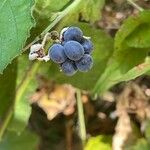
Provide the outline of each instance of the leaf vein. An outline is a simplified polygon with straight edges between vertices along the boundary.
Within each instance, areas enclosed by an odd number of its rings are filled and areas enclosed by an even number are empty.
[[[7,1],[8,0],[4,0],[4,1],[1,6],[0,8],[0,12],[1,10]]]

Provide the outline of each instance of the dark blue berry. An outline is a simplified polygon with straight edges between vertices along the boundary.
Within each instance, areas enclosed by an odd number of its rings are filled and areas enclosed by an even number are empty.
[[[61,63],[65,62],[65,61],[67,58],[66,54],[65,56],[64,47],[62,45],[58,44],[54,44],[50,47],[49,51],[49,55],[50,59],[54,61],[56,63]]]
[[[75,62],[73,62],[69,60],[65,61],[65,62],[61,64],[61,68],[64,73],[69,76],[70,76],[74,75],[77,71],[77,69],[74,63]]]
[[[65,50],[65,53],[67,57],[71,60],[76,61],[80,59],[84,54],[84,50],[83,46],[79,43],[75,41],[70,41],[66,42],[64,46]]]
[[[83,37],[83,33],[80,28],[76,27],[71,27],[69,28],[65,31],[63,36],[64,40],[64,41],[68,41],[72,40],[76,41],[81,42],[81,41]]]
[[[88,54],[85,54],[81,59],[75,62],[77,69],[82,72],[86,72],[90,70],[91,69],[93,65],[93,61],[92,57]]]
[[[82,45],[86,54],[91,54],[92,50],[93,50],[93,46],[92,42],[88,39],[84,39],[82,43]]]

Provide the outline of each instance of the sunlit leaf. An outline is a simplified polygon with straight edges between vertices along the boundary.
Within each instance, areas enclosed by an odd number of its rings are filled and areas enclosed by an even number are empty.
[[[87,143],[84,149],[85,150],[111,150],[111,137],[110,136],[106,136],[100,135],[102,136],[92,137],[90,138]]]

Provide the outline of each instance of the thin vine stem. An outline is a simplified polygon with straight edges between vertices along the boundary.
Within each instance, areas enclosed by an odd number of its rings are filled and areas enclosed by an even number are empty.
[[[14,105],[10,107],[6,115],[5,119],[2,123],[0,127],[0,141],[1,141],[5,131],[11,118],[13,114],[13,107]]]
[[[8,111],[6,116],[3,121],[2,125],[0,127],[0,142],[2,138],[9,123],[12,117],[14,109],[16,102],[20,100],[32,78],[36,75],[35,74],[37,71],[41,63],[39,62],[37,62],[35,63],[31,66],[30,70],[27,74],[27,76],[19,87],[20,88],[17,88],[16,94],[16,98],[13,105]],[[68,7],[59,13],[58,14],[58,15],[52,23],[39,35],[33,40],[35,41],[33,41],[24,48],[23,49],[22,51],[26,51],[28,49],[35,43],[41,39],[41,37],[45,37],[43,36],[50,31],[56,24],[70,12],[82,1],[80,0],[74,0]]]
[[[143,11],[144,9],[138,5],[132,0],[127,0],[128,4],[129,3],[134,7],[140,11]]]
[[[85,125],[84,112],[83,105],[81,97],[81,93],[80,89],[78,89],[76,90],[77,96],[77,101],[78,115],[79,128],[80,132],[80,135],[82,142],[83,147],[86,141],[86,129]]]
[[[25,91],[28,86],[28,85],[33,78],[34,78],[37,71],[40,65],[40,62],[37,62],[33,64],[29,70],[26,75],[26,79],[25,77],[24,80],[16,92],[16,97],[15,102],[18,102],[21,98]]]

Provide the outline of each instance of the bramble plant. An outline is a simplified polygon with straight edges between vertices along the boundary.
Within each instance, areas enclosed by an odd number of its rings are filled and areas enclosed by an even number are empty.
[[[108,150],[111,149],[110,143],[113,136],[109,137],[106,143],[103,140],[103,134],[94,138],[90,137],[87,143],[86,129],[85,125],[89,122],[84,117],[83,105],[81,99],[86,97],[93,100],[97,97],[99,97],[115,85],[122,82],[129,81],[143,75],[149,75],[150,69],[150,60],[149,56],[150,46],[150,10],[139,6],[134,0],[128,0],[122,3],[129,7],[132,11],[123,18],[123,20],[117,28],[117,30],[115,25],[115,34],[109,34],[109,27],[99,28],[99,20],[103,20],[104,26],[108,24],[102,18],[102,14],[106,5],[108,2],[104,0],[76,0],[72,1],[66,0],[49,0],[45,1],[41,0],[21,0],[17,1],[9,0],[1,0],[0,3],[0,54],[0,107],[0,150],[30,150],[37,149],[39,143],[39,139],[37,135],[29,130],[30,123],[29,119],[32,115],[31,101],[30,98],[32,94],[43,86],[40,79],[37,82],[36,76],[41,75],[55,82],[57,88],[60,87],[56,84],[68,84],[74,87],[69,89],[76,92],[78,115],[79,133],[83,146],[85,150],[95,150],[99,148]],[[56,107],[55,99],[58,95],[64,100],[67,94],[59,89],[57,94],[55,93],[49,94],[54,89],[45,83],[46,86],[33,98],[35,100],[39,93],[39,100],[43,98],[44,106],[50,104],[47,100],[52,99],[51,105],[58,111],[51,115],[56,116],[67,108],[68,115],[74,113],[67,106],[75,107],[75,102],[58,102]],[[136,149],[138,150],[141,145],[145,145],[145,150],[150,143],[144,137],[140,137],[140,141],[135,148],[128,146],[129,150]],[[107,7],[108,12],[105,17],[112,11]],[[116,2],[118,5],[113,7],[122,6]],[[44,97],[43,93],[49,95]],[[39,106],[43,104],[40,100]],[[40,84],[38,89],[36,84]],[[46,109],[48,114],[50,110]],[[117,17],[120,18],[120,13]],[[116,22],[111,21],[115,24]]]

